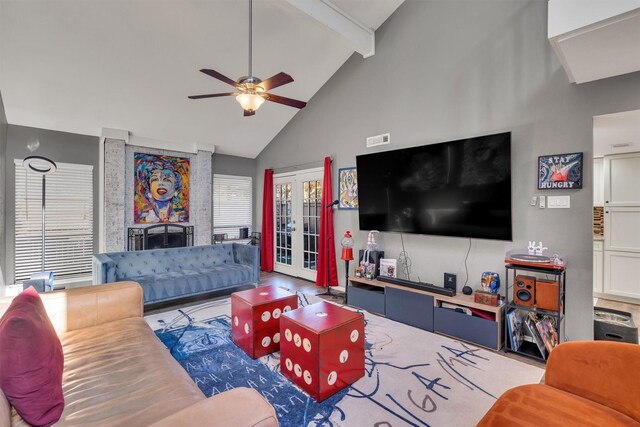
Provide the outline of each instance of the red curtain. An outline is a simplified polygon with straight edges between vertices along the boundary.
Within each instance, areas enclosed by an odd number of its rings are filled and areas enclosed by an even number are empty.
[[[338,282],[333,220],[333,206],[326,208],[333,203],[332,191],[331,170],[331,160],[329,156],[324,159],[324,172],[322,198],[322,208],[320,217],[318,255],[316,285],[325,287],[332,286],[337,286]]]
[[[260,253],[260,264],[261,270],[269,272],[273,271],[274,266],[273,239],[274,238],[273,233],[274,228],[273,217],[274,202],[273,199],[273,169],[265,169],[264,182],[262,216],[262,231]]]

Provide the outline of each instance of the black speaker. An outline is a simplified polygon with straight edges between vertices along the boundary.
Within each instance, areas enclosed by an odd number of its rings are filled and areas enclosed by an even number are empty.
[[[375,263],[375,277],[378,277],[380,273],[380,259],[384,258],[384,251],[369,251],[369,264]],[[364,254],[365,250],[359,250],[358,265],[363,259]]]
[[[444,273],[444,287],[453,291],[454,295],[455,295],[457,288],[457,276],[454,274],[448,273]]]

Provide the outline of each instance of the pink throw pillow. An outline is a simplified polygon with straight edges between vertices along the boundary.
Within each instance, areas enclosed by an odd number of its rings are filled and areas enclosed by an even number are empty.
[[[19,415],[28,423],[34,426],[48,426],[58,421],[64,408],[64,400],[62,390],[62,376],[64,361],[61,343],[47,315],[41,299],[34,287],[30,287],[15,298],[0,321],[0,387]]]

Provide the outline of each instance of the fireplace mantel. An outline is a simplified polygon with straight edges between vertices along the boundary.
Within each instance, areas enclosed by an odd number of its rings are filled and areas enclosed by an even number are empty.
[[[181,247],[193,246],[193,236],[194,226],[185,226],[177,224],[159,224],[145,227],[132,227],[128,228],[128,244],[127,251]]]

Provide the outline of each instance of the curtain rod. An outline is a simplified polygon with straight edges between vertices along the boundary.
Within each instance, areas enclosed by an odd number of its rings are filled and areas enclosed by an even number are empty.
[[[318,167],[322,167],[324,164],[324,160],[316,161],[298,165],[279,168],[270,168],[274,170],[274,174],[286,173],[294,171],[314,168]],[[333,156],[331,156],[331,162],[333,162]]]

